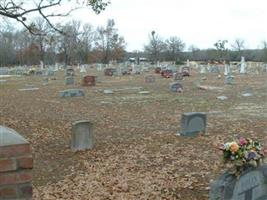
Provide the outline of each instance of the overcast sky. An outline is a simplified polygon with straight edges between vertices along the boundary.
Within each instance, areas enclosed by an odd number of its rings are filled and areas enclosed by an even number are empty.
[[[106,24],[107,19],[114,19],[119,32],[125,39],[127,43],[127,50],[143,50],[143,46],[148,42],[148,36],[153,29],[163,38],[167,38],[171,36],[178,36],[185,42],[187,49],[192,43],[199,48],[213,48],[213,44],[220,39],[227,39],[230,43],[236,38],[244,39],[248,48],[259,48],[262,41],[267,39],[267,0],[162,0],[111,0],[111,3],[107,9],[98,16],[87,10],[79,10],[78,13],[73,13],[73,17],[80,19],[95,26],[104,25]]]

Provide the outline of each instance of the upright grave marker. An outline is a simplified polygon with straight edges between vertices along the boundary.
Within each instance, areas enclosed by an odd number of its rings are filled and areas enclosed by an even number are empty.
[[[193,136],[200,132],[205,133],[206,131],[206,124],[207,118],[205,113],[201,112],[192,112],[188,113],[184,113],[182,114],[181,123],[181,131],[178,133],[184,136]]]
[[[78,121],[74,123],[73,124],[72,128],[71,141],[71,149],[75,151],[80,150],[92,149],[94,145],[93,128],[92,123],[88,121]]]
[[[209,196],[210,200],[267,200],[267,165],[264,165],[257,168],[251,168],[242,173],[239,178],[236,177],[226,172],[222,175],[215,181],[211,184],[211,188]]]

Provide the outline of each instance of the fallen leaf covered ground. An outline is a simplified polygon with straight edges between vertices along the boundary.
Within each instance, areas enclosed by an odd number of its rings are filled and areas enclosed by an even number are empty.
[[[224,77],[217,79],[217,74],[206,74],[207,80],[202,80],[201,75],[194,73],[181,82],[184,87],[183,93],[171,93],[168,86],[173,80],[163,78],[156,74],[156,83],[144,83],[144,75],[137,75],[117,77],[106,77],[91,68],[87,74],[97,74],[98,80],[95,87],[84,87],[80,85],[81,76],[77,71],[76,82],[74,86],[64,86],[64,72],[57,72],[54,80],[50,80],[47,86],[42,85],[43,76],[26,76],[8,78],[6,82],[0,85],[0,124],[12,128],[28,139],[32,146],[34,160],[33,179],[34,190],[33,199],[53,200],[122,199],[165,199],[204,200],[208,199],[210,182],[218,177],[224,170],[221,160],[221,155],[217,148],[219,144],[231,140],[235,137],[242,136],[256,138],[267,147],[267,74],[252,75],[235,75],[235,85],[224,85]],[[72,123],[78,120],[88,120],[94,123],[95,147],[91,150],[76,152],[72,152],[69,147]],[[180,128],[181,114],[185,112],[206,112],[208,121],[206,134],[193,137],[182,137],[176,135]],[[60,98],[58,92],[67,88],[84,88],[86,97]],[[224,88],[221,90],[199,90],[196,86],[197,82],[203,85]],[[24,88],[26,84],[33,85],[40,89],[35,91],[17,91]],[[253,90],[253,97],[243,97],[241,93],[248,89]],[[138,87],[151,92],[149,94],[139,94]],[[114,89],[114,94],[103,94],[104,89]],[[229,99],[222,101],[215,97],[225,95]]]

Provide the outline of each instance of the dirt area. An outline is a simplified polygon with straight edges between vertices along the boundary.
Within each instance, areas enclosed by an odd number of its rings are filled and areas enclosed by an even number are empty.
[[[27,76],[6,78],[6,82],[0,83],[0,124],[15,129],[32,143],[34,162],[33,176],[34,194],[33,199],[56,200],[62,199],[76,200],[99,199],[163,199],[204,200],[208,199],[210,181],[215,180],[224,170],[221,161],[221,155],[217,148],[219,144],[229,141],[238,136],[257,138],[267,147],[267,74],[251,75],[235,75],[235,85],[224,85],[224,76],[219,80],[216,74],[206,74],[206,80],[202,80],[203,75],[194,73],[181,82],[184,88],[183,93],[170,93],[169,86],[172,80],[163,78],[156,74],[156,83],[144,83],[145,74],[139,75],[116,77],[105,77],[100,73],[92,69],[87,73],[98,76],[96,86],[92,87],[84,87],[80,85],[81,76],[77,71],[76,82],[75,86],[64,86],[64,72],[57,72],[54,80],[49,80],[47,87],[42,84],[43,76]],[[81,152],[72,152],[69,147],[72,123],[78,120],[88,120],[93,122],[96,144],[94,149]],[[182,112],[207,112],[208,116],[207,134],[194,137],[184,137],[175,135],[180,128],[180,122]],[[67,88],[84,88],[86,97],[60,98],[58,92]],[[224,88],[221,90],[199,90],[196,84]],[[40,89],[33,91],[18,91],[27,84],[32,85]],[[242,93],[248,89],[252,90],[253,96],[243,98]],[[114,89],[114,94],[103,94],[103,89]],[[227,100],[220,100],[215,97],[223,95],[228,96]],[[138,94],[140,90],[150,91],[150,94]]]

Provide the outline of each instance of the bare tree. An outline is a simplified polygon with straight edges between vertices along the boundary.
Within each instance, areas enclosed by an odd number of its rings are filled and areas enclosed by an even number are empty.
[[[102,58],[102,62],[108,64],[111,59],[116,60],[121,58],[124,52],[124,51],[126,44],[124,38],[118,35],[118,31],[115,27],[115,23],[113,19],[108,19],[106,27],[98,27],[95,40],[96,40],[95,44],[95,48],[97,52],[99,52]]]
[[[9,18],[13,19],[19,22],[28,30],[33,34],[38,34],[35,30],[35,24],[31,22],[27,19],[32,17],[32,15],[36,13],[44,19],[51,27],[59,32],[64,33],[54,25],[51,20],[55,17],[63,17],[68,15],[74,10],[84,6],[91,7],[97,14],[104,10],[109,3],[109,1],[103,0],[58,0],[26,0],[28,1],[22,0],[0,0],[0,15]],[[75,2],[75,7],[73,7],[66,12],[62,12],[62,6],[72,2]]]
[[[170,37],[170,38],[166,40],[167,49],[170,55],[171,55],[171,59],[174,61],[180,60],[180,56],[179,54],[183,51],[185,47],[185,43],[179,38],[175,36],[174,37]]]
[[[234,51],[237,51],[238,55],[238,59],[241,59],[242,51],[243,49],[244,51],[245,45],[245,41],[243,39],[237,38],[231,45]]]
[[[152,31],[150,36],[149,37],[149,44],[144,47],[145,51],[150,54],[152,55],[152,59],[154,63],[158,61],[159,61],[159,57],[160,53],[162,53],[165,49],[166,51],[166,44],[160,36],[154,31]]]
[[[219,40],[214,44],[215,48],[216,46],[217,54],[218,57],[216,58],[220,61],[224,61],[227,60],[227,56],[228,50],[225,45],[227,45],[225,44],[229,42],[226,40]]]

